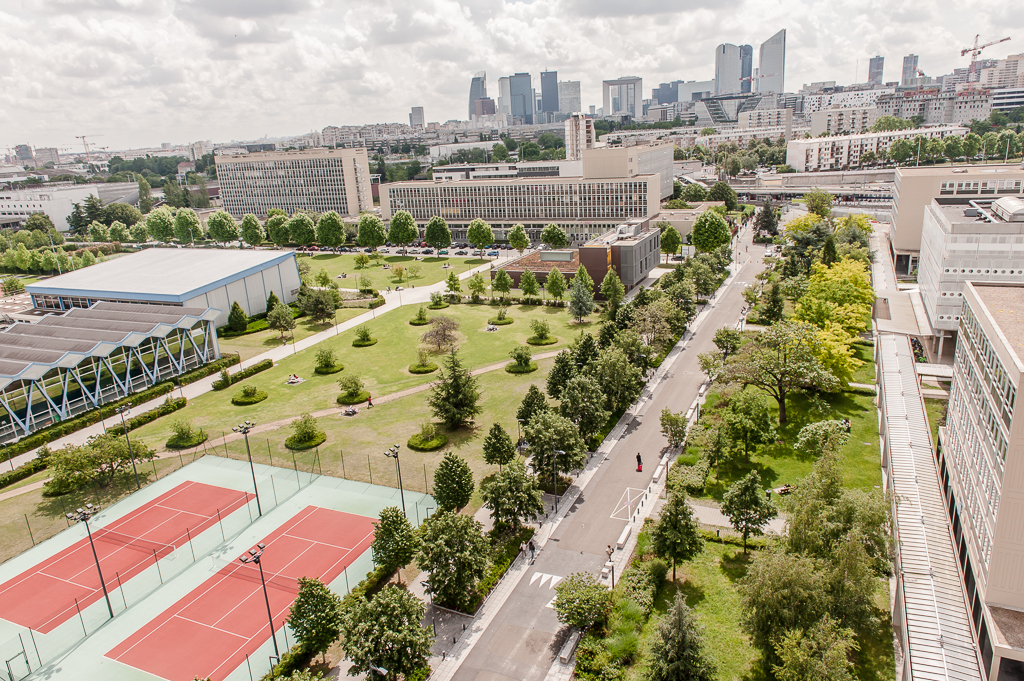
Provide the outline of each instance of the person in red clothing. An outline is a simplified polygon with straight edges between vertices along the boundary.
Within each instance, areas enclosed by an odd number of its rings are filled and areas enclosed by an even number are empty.
[[[373,406],[372,400],[372,396],[368,395],[367,401],[368,403],[368,408],[372,408]]]
[[[642,467],[643,465],[641,455],[638,451],[637,457],[636,455],[637,467],[637,472],[642,472]]]

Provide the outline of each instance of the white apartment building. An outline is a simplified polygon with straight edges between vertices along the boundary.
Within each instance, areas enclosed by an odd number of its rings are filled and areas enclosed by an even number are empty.
[[[57,148],[36,148],[34,152],[35,162],[38,167],[42,167],[49,163],[56,165],[60,163],[60,156]]]
[[[738,126],[740,129],[763,128],[792,128],[793,110],[786,108],[777,108],[775,109],[757,109],[750,111],[745,111],[738,114]]]
[[[596,136],[593,119],[579,112],[572,112],[565,122],[566,160],[581,160],[584,150],[593,148],[596,142]]]
[[[966,90],[954,93],[942,92],[934,90],[908,91],[879,97],[876,103],[879,116],[888,115],[906,119],[910,119],[915,116],[922,116],[924,126],[969,125],[973,120],[985,120],[990,116],[992,101],[991,94],[986,90]]]
[[[692,143],[679,145],[683,146],[705,146],[711,149],[716,149],[721,145],[735,144],[739,147],[744,147],[754,140],[768,140],[775,142],[781,138],[785,140],[788,133],[791,137],[799,137],[810,131],[808,127],[802,126],[793,128],[777,127],[738,129],[709,135],[699,136],[694,132],[689,139]],[[689,141],[684,137],[680,137],[681,141]]]
[[[978,73],[978,87],[995,89],[1018,87],[1024,87],[1024,53],[1015,55],[1010,55],[1005,59],[999,60],[994,67],[980,69]]]
[[[612,147],[599,147],[585,150],[582,155],[583,165],[583,177],[590,179],[612,179],[645,175],[659,175],[659,196],[662,200],[672,197],[673,191],[674,169],[673,165],[674,145],[667,142],[652,142]]]
[[[884,95],[892,95],[897,91],[892,87],[877,87],[869,89],[845,90],[838,92],[824,92],[812,94],[804,94],[804,114],[810,114],[814,112],[823,110],[856,107],[874,107],[878,98]]]
[[[940,127],[839,136],[791,140],[788,144],[787,153],[787,163],[798,172],[844,169],[860,165],[860,156],[869,151],[877,153],[881,150],[888,150],[892,142],[897,139],[911,139],[921,135],[927,139],[944,138],[949,135],[956,135],[962,137],[969,133],[969,128],[956,126]]]
[[[967,282],[965,288],[945,427],[940,427],[935,455],[956,556],[985,679],[992,681],[1019,679],[1024,675],[1024,580],[1024,537],[1020,530],[1024,497],[1024,425],[1016,413],[1016,398],[1024,371],[1024,319],[1024,287]]]
[[[1006,88],[992,91],[992,101],[991,106],[992,110],[1007,111],[1024,106],[1024,86],[1018,87]]]
[[[70,229],[67,220],[74,210],[74,203],[83,204],[88,196],[95,195],[105,204],[113,202],[136,204],[138,200],[138,185],[134,183],[88,184],[75,185],[75,184],[44,185],[15,190],[0,190],[0,226],[9,226],[24,223],[32,213],[44,213],[50,218],[57,230],[66,231]]]
[[[965,282],[1008,284],[1024,284],[1024,201],[1014,195],[994,199],[990,196],[976,200],[941,197],[932,201],[925,211],[922,232],[918,277],[922,299],[931,326],[939,338],[938,351],[941,357],[944,340],[957,330],[960,322]]]
[[[854,107],[818,110],[811,113],[810,118],[810,133],[813,138],[825,133],[830,135],[841,134],[859,134],[868,132],[877,119],[877,111],[875,106],[860,106]]]
[[[365,148],[347,148],[341,149],[313,148],[299,151],[264,152],[233,156],[215,156],[216,167],[224,209],[238,219],[248,212],[264,218],[270,208],[279,208],[291,214],[297,210],[306,210],[320,213],[334,210],[343,216],[356,214],[373,208],[367,152]]]

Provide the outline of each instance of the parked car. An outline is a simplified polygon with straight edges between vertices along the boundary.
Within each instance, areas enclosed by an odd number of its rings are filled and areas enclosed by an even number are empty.
[[[497,250],[487,251],[487,255],[493,257],[497,257],[499,256],[499,252]]]
[[[442,249],[438,251],[438,255],[448,255],[449,253],[450,252],[446,249]]]
[[[454,253],[454,255],[459,256],[463,256],[467,255],[467,251],[463,250],[459,250]]]

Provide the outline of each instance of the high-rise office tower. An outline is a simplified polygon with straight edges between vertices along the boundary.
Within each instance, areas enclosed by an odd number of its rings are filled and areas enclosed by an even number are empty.
[[[14,147],[15,155],[19,163],[31,167],[34,163],[34,156],[31,147],[26,144],[21,144]]]
[[[869,60],[868,83],[872,85],[881,85],[883,82],[884,57],[880,56],[875,56]]]
[[[557,113],[559,110],[559,92],[557,75],[557,71],[545,71],[540,74],[541,80],[541,87],[542,111],[549,113]]]
[[[603,115],[607,116],[623,114],[629,114],[635,118],[642,115],[642,79],[638,77],[622,77],[618,79],[603,81]]]
[[[562,81],[558,83],[559,108],[559,112],[569,114],[582,111],[580,88],[580,81]]]
[[[409,115],[410,122],[410,126],[414,128],[421,128],[425,126],[424,107],[412,107],[411,112]]]
[[[497,104],[497,113],[511,115],[511,97],[510,80],[508,76],[499,78],[499,94]]]
[[[757,92],[770,92],[781,95],[784,91],[785,51],[786,31],[784,28],[760,45]]]
[[[720,44],[715,50],[715,93],[720,95],[737,93],[741,92],[742,66],[739,47],[732,44]]]
[[[509,77],[510,101],[510,112],[514,122],[518,119],[520,123],[532,124],[535,104],[531,77],[529,73],[518,73]]]
[[[753,48],[749,45],[742,45],[739,47],[741,80],[740,85],[740,91],[744,93],[749,93],[752,89],[752,70]]]
[[[475,74],[471,82],[471,86],[469,98],[468,113],[470,120],[474,114],[475,108],[475,101],[479,99],[483,99],[487,97],[486,84],[486,72],[482,71]]]
[[[917,76],[918,62],[918,55],[911,54],[904,57],[902,70],[901,85],[906,86],[911,80]]]

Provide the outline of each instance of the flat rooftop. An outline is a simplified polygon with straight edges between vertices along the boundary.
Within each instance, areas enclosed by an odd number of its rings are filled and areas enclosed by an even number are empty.
[[[946,203],[938,200],[934,200],[943,216],[950,226],[950,232],[956,234],[991,233],[1002,234],[1019,234],[1024,233],[1024,221],[1006,221],[993,211],[988,200],[982,199],[976,202],[983,207],[983,213],[966,203]],[[1015,199],[1017,197],[1003,197]]]
[[[114,259],[26,286],[27,293],[38,295],[57,295],[91,297],[110,297],[167,302],[182,302],[233,281],[294,258],[294,252],[279,250],[153,248]]]
[[[1011,164],[984,164],[980,165],[972,164],[953,166],[901,167],[896,170],[898,176],[905,177],[966,177],[983,178],[987,176],[1012,174],[1024,176],[1024,170],[1018,162]]]
[[[988,285],[976,282],[970,282],[978,296],[985,306],[1015,354],[1018,364],[1024,364],[1021,360],[1024,356],[1024,287],[1003,285]]]
[[[642,181],[657,177],[653,174],[639,174],[631,177],[600,178],[586,178],[578,176],[555,177],[519,177],[509,178],[503,177],[478,179],[480,178],[453,180],[410,180],[399,182],[388,183],[381,185],[382,189],[393,189],[411,187],[423,188],[445,186],[458,186],[469,187],[475,184],[482,185],[526,185],[549,184],[597,184],[613,182],[634,181]],[[439,169],[443,172],[444,168]]]
[[[575,274],[581,264],[578,249],[557,249],[562,252],[569,252],[572,256],[572,260],[541,260],[541,255],[551,251],[533,251],[511,261],[502,268],[508,271],[522,272],[528,269],[537,274],[543,273],[545,276],[553,268],[557,268],[562,274]]]

